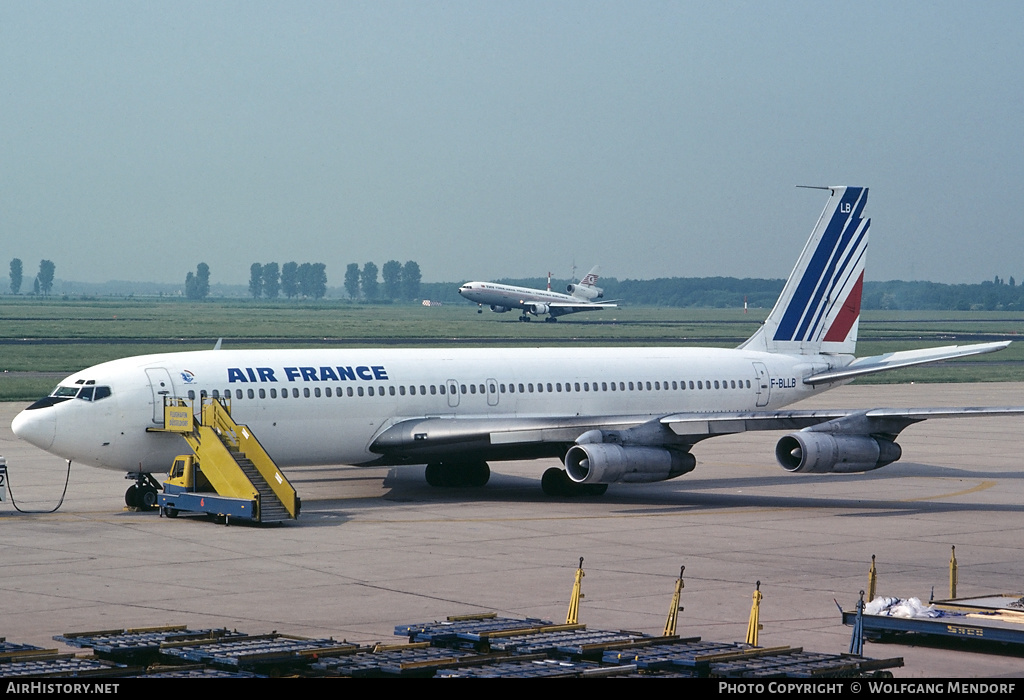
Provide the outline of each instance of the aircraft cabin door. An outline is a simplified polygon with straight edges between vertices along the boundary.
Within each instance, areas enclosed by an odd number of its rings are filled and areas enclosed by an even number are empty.
[[[499,401],[498,386],[496,380],[492,379],[487,379],[486,382],[487,402],[488,406],[497,406]]]
[[[453,408],[459,406],[459,387],[457,382],[453,378],[446,381],[448,397],[448,405]]]
[[[153,399],[152,422],[156,425],[163,425],[164,421],[164,416],[163,405],[165,396],[174,396],[173,386],[169,372],[164,368],[147,368],[146,371],[150,384]]]
[[[755,389],[757,396],[756,406],[761,407],[768,405],[770,397],[770,379],[768,371],[764,363],[758,362],[753,362],[756,376],[755,383]]]

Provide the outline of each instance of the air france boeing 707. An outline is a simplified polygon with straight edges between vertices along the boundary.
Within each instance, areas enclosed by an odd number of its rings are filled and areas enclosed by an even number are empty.
[[[754,335],[735,349],[642,347],[574,347],[570,348],[214,350],[147,355],[106,362],[73,374],[15,418],[12,428],[19,437],[66,460],[125,472],[155,484],[149,474],[166,472],[185,445],[180,435],[146,430],[162,426],[164,398],[229,397],[235,420],[248,426],[279,466],[324,464],[377,465],[427,464],[426,478],[432,485],[483,485],[489,478],[489,461],[557,456],[565,468],[548,468],[541,481],[548,494],[602,493],[612,482],[658,482],[683,475],[695,468],[694,444],[716,435],[754,430],[787,430],[776,446],[776,458],[788,472],[863,472],[885,466],[902,456],[896,439],[901,429],[928,418],[1024,413],[1024,408],[941,408],[813,411],[783,408],[860,376],[891,369],[1002,350],[1009,342],[933,348],[855,359],[869,221],[864,216],[867,188],[831,187],[829,200],[772,311]]]

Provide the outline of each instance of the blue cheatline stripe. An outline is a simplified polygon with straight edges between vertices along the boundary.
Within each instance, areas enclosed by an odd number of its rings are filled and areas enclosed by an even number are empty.
[[[834,210],[832,216],[823,233],[808,265],[784,313],[774,337],[778,341],[793,340],[800,322],[808,311],[812,296],[816,296],[819,302],[821,296],[819,284],[826,266],[833,257],[835,250],[848,223],[848,215],[841,212],[843,203],[852,205],[860,201],[855,210],[859,214],[862,210],[867,197],[861,198],[861,194],[865,192],[865,188],[848,188]]]
[[[858,214],[862,211],[863,201],[862,199],[855,209],[851,205],[851,213],[844,223],[839,241],[826,263],[827,268],[820,274],[814,296],[807,306],[803,317],[803,321],[793,340],[805,341],[814,334],[815,325],[820,317],[820,313],[812,320],[826,299],[825,295],[830,281],[834,279],[836,263],[848,249],[850,239],[859,226],[860,221]],[[843,201],[846,201],[845,195]]]
[[[820,333],[822,320],[837,302],[834,293],[837,287],[841,290],[849,279],[848,275],[843,274],[850,262],[855,257],[859,260],[858,250],[863,242],[867,231],[867,225],[860,227],[864,220],[859,218],[852,218],[844,233],[843,240],[838,249],[843,252],[832,261],[833,271],[829,272],[827,289],[821,288],[824,293],[820,298],[820,302],[816,300],[817,308],[817,313],[812,323],[807,328],[805,318],[805,326],[797,335],[800,340],[810,340]],[[858,233],[856,240],[850,243],[849,239]],[[834,267],[839,262],[838,268]]]

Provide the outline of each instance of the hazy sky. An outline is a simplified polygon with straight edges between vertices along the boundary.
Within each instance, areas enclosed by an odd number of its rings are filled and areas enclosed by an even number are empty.
[[[998,275],[1024,281],[1024,232],[1019,211],[1024,187],[1024,2],[526,2],[141,2],[0,0],[0,277],[19,256],[30,280],[42,257],[55,261],[58,278],[97,282],[115,279],[177,282],[204,260],[214,282],[245,283],[251,262],[326,262],[330,284],[340,286],[347,263],[417,260],[426,282],[569,274],[574,259],[582,275],[595,261],[618,279],[675,276],[785,277],[826,201],[823,192],[794,189],[795,184],[870,186],[868,278],[976,282]]]

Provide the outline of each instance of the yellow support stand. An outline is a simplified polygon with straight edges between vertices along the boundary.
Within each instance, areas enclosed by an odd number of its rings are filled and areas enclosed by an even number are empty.
[[[675,585],[675,589],[666,623],[663,632],[663,636],[667,637],[676,635],[678,613],[684,609],[679,605],[681,592],[684,587],[683,574],[685,566],[681,566],[679,576]]]
[[[871,560],[871,565],[869,571],[869,578],[867,596],[867,602],[873,601],[876,595],[877,572],[875,565],[875,555],[872,555]]]
[[[759,608],[763,595],[759,592],[760,582],[757,580],[750,615],[746,639],[746,643],[754,647],[758,647],[758,634],[762,627],[759,622]]]
[[[580,602],[584,597],[581,588],[582,579],[585,575],[582,567],[584,559],[580,556],[579,563],[579,567],[577,570],[569,607],[566,620],[567,625],[573,625],[578,624],[579,606]]]
[[[955,555],[955,544],[952,548],[952,553],[949,565],[950,569],[949,577],[950,599],[954,599],[957,597],[958,567]]]

